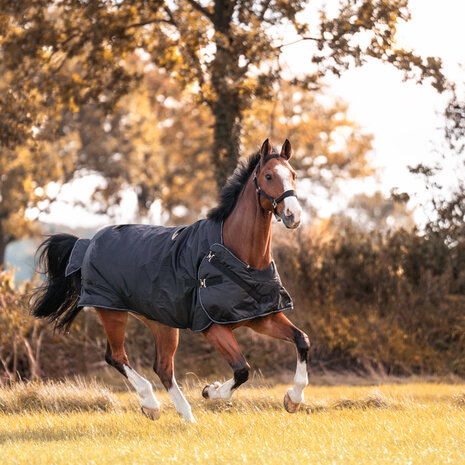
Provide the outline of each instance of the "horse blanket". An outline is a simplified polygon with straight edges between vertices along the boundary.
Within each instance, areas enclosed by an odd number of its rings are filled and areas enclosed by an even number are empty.
[[[257,270],[244,263],[222,244],[222,223],[206,220],[201,220],[189,226],[181,227],[171,227],[140,225],[120,225],[107,227],[100,231],[91,239],[79,239],[75,244],[70,256],[66,271],[66,276],[81,271],[81,291],[78,307],[91,306],[128,311],[176,328],[190,328],[194,331],[203,331],[213,323],[226,324],[239,322],[290,309],[294,306],[289,295],[282,285],[274,261],[264,270]]]

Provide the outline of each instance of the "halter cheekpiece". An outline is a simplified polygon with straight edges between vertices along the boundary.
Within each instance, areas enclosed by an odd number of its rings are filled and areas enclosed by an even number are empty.
[[[256,169],[254,173],[253,179],[257,194],[257,200],[259,205],[263,210],[260,200],[260,196],[263,196],[271,202],[273,208],[273,212],[278,222],[282,221],[277,212],[277,207],[280,202],[286,198],[291,196],[298,197],[295,191],[291,189],[286,191],[278,197],[274,198],[270,196],[265,192],[261,188],[258,183],[257,177],[257,173],[260,167],[261,163],[259,162]],[[279,155],[273,154],[265,158],[264,165],[271,159],[274,158],[278,159]]]

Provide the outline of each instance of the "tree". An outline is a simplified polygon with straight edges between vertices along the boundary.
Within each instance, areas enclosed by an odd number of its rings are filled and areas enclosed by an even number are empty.
[[[183,92],[178,83],[172,81],[165,73],[158,70],[147,71],[139,86],[121,99],[120,103],[111,114],[107,115],[95,103],[82,106],[77,112],[64,114],[59,131],[63,134],[74,134],[74,144],[67,143],[65,148],[74,153],[74,171],[100,173],[105,179],[103,186],[97,189],[95,195],[102,212],[118,203],[122,189],[132,188],[137,196],[137,211],[139,218],[143,218],[156,200],[160,201],[164,212],[168,214],[172,222],[189,221],[194,219],[198,213],[210,201],[214,185],[208,150],[211,133],[207,128],[211,125],[211,118],[207,110],[195,102],[187,91]],[[129,59],[138,66],[142,66],[140,58],[134,56]],[[57,151],[61,143],[59,138],[55,144]]]
[[[139,48],[150,56],[154,64],[171,72],[182,84],[196,87],[198,98],[209,106],[214,119],[212,157],[218,185],[222,185],[237,163],[244,112],[250,107],[253,99],[271,97],[274,84],[281,78],[281,71],[275,65],[286,45],[275,38],[278,26],[291,25],[299,38],[315,44],[307,59],[315,64],[315,70],[294,80],[305,89],[314,89],[327,72],[339,75],[351,66],[361,66],[368,58],[374,58],[391,64],[419,82],[429,79],[438,91],[443,91],[446,85],[440,59],[431,57],[424,59],[409,51],[397,48],[395,39],[396,23],[409,19],[408,0],[340,0],[337,14],[332,16],[323,8],[319,13],[319,20],[311,36],[304,12],[308,1],[252,0],[181,0],[177,2],[134,0],[119,2],[108,0],[66,0],[51,2],[45,0],[17,2],[3,0],[0,4],[3,15],[0,23],[2,40],[1,52],[4,64],[12,77],[11,99],[26,104],[30,95],[34,95],[32,107],[23,118],[14,118],[7,142],[11,144],[27,136],[31,124],[38,124],[44,107],[55,109],[63,105],[78,106],[93,100],[108,112],[139,76],[124,67],[124,57]],[[22,108],[14,108],[22,115]]]
[[[326,73],[340,74],[351,66],[359,66],[371,58],[390,63],[418,82],[430,80],[439,92],[447,86],[437,58],[422,59],[411,52],[396,48],[395,31],[397,22],[410,19],[406,0],[340,0],[338,13],[333,16],[321,9],[319,22],[311,36],[304,12],[308,2],[295,0],[288,2],[276,0],[216,0],[212,1],[182,0],[175,2],[136,0],[117,2],[110,0],[15,1],[0,0],[0,106],[2,113],[0,124],[1,167],[0,192],[4,199],[0,211],[0,262],[6,243],[19,234],[18,220],[24,221],[25,209],[47,199],[46,185],[51,180],[65,182],[82,168],[97,170],[108,180],[100,195],[108,202],[115,201],[121,184],[134,185],[142,212],[160,195],[171,212],[185,193],[199,205],[205,203],[212,179],[207,177],[191,183],[192,173],[206,173],[208,149],[217,184],[221,186],[236,165],[245,115],[254,104],[257,109],[278,94],[283,73],[277,64],[285,44],[275,37],[281,25],[291,25],[300,39],[316,46],[309,49],[308,61],[314,63],[314,71],[292,81],[302,92],[315,91]],[[110,151],[111,143],[120,143],[125,130],[124,107],[132,105],[129,97],[155,67],[180,83],[199,105],[186,104],[177,114],[190,115],[199,110],[198,121],[204,123],[203,130],[197,132],[197,149],[190,147],[189,137],[183,141],[166,135],[160,146],[168,146],[179,162],[161,182],[156,171],[167,159],[158,151],[138,150],[144,145],[153,147],[159,135],[145,128],[159,126],[159,120],[147,112],[137,132],[135,119],[132,133],[127,132],[123,146],[125,153]],[[348,140],[352,156],[332,154],[331,170],[345,176],[345,170],[362,172],[364,155],[362,140]],[[321,169],[311,157],[302,157],[301,168],[314,174]],[[84,119],[92,124],[78,133],[71,122]],[[137,53],[145,58],[145,66],[134,66],[130,58]],[[157,86],[148,89],[147,99],[156,100]],[[139,138],[136,153],[129,137]],[[145,163],[149,170],[131,169]],[[186,131],[186,125],[178,124],[178,130]],[[178,195],[172,195],[178,185]],[[106,132],[105,124],[113,129]]]
[[[36,205],[47,201],[47,194],[44,188],[49,182],[62,178],[63,167],[67,160],[52,152],[44,152],[40,154],[36,146],[29,147],[19,146],[14,150],[4,148],[0,150],[0,265],[3,264],[6,246],[15,239],[33,233],[36,229],[33,224],[26,216],[26,209],[30,206]]]
[[[465,101],[460,99],[455,91],[444,112],[444,123],[445,147],[441,147],[439,160],[419,164],[409,169],[412,173],[423,177],[426,186],[431,195],[427,207],[429,218],[425,225],[425,234],[430,240],[441,244],[444,248],[448,249],[454,284],[452,291],[463,293],[465,288],[465,179],[463,175],[465,163],[465,145],[464,141],[465,133]]]
[[[465,100],[460,100],[455,90],[444,112],[444,126],[445,146],[439,147],[440,159],[426,163],[421,163],[408,169],[412,173],[423,177],[425,184],[431,195],[430,201],[433,213],[426,225],[427,233],[440,235],[447,244],[454,246],[462,243],[465,248],[465,179],[463,175],[463,169],[465,165]],[[448,168],[447,179],[441,176],[445,168]]]
[[[163,72],[153,70],[146,73],[139,87],[123,98],[113,114],[106,116],[93,105],[82,107],[78,112],[66,114],[58,132],[69,135],[64,143],[59,138],[50,150],[60,151],[67,150],[75,151],[74,169],[102,173],[107,181],[103,187],[96,194],[103,211],[117,202],[123,186],[132,186],[138,195],[140,216],[144,215],[156,200],[160,200],[164,210],[170,217],[170,222],[184,222],[192,220],[215,202],[216,194],[213,169],[209,155],[210,132],[204,129],[212,126],[212,118],[205,106],[196,104],[194,95],[184,91]],[[304,93],[286,81],[281,81],[274,102],[257,100],[246,114],[241,142],[245,154],[257,151],[257,141],[270,136],[279,141],[289,135],[296,147],[294,164],[301,176],[311,179],[313,184],[334,190],[336,179],[358,177],[371,174],[367,155],[371,149],[371,136],[366,134],[352,121],[347,118],[347,106],[340,101],[329,107],[319,104],[314,93]],[[268,129],[270,123],[274,130]]]
[[[55,135],[53,139],[39,135],[14,149],[0,148],[0,264],[4,262],[5,247],[14,240],[38,232],[38,228],[26,215],[27,208],[34,208],[37,212],[47,210],[54,198],[46,187],[51,181],[64,184],[77,177],[91,173],[101,174],[105,181],[96,191],[94,196],[102,213],[118,202],[122,189],[131,188],[137,193],[138,213],[142,219],[156,200],[160,201],[171,222],[184,222],[193,220],[205,205],[211,203],[215,188],[208,150],[211,133],[207,128],[211,125],[211,117],[208,111],[197,103],[163,72],[153,70],[146,73],[139,86],[121,99],[119,105],[108,115],[95,101],[84,104],[72,111],[64,107],[51,124]],[[141,66],[137,57],[132,57],[135,66]],[[44,122],[44,132],[49,132]]]
[[[1,223],[8,234],[3,236],[5,244],[33,231],[33,223],[24,216],[26,206],[44,210],[50,205],[49,190],[41,187],[52,181],[65,183],[78,176],[94,173],[102,174],[106,180],[94,195],[101,213],[118,203],[122,189],[131,188],[137,193],[138,211],[141,218],[148,212],[155,201],[159,200],[171,223],[184,223],[192,221],[203,211],[214,204],[216,196],[214,172],[209,155],[209,145],[211,134],[212,117],[205,105],[196,104],[195,95],[184,90],[164,72],[154,69],[145,74],[138,87],[122,98],[119,104],[111,114],[107,114],[95,103],[84,104],[75,111],[62,111],[56,121],[56,140],[35,140],[32,147],[21,146],[7,159],[8,150],[0,151],[0,163],[7,167],[4,185],[8,193],[1,205],[5,217]],[[245,117],[245,129],[242,140],[245,153],[255,152],[257,141],[270,135],[269,123],[273,126],[272,136],[278,140],[289,134],[296,146],[295,157],[299,175],[311,179],[311,185],[334,189],[336,178],[363,176],[371,172],[366,156],[371,148],[371,138],[346,116],[346,107],[341,101],[328,108],[318,103],[315,94],[304,93],[285,81],[281,81],[274,101],[256,101]],[[141,58],[134,55],[129,58],[132,68],[144,67]],[[344,143],[334,149],[336,140],[342,138]]]
[[[444,131],[445,129],[445,138],[448,143],[450,149],[459,155],[465,153],[465,99],[461,100],[455,90],[452,97],[449,101],[444,114],[445,118]]]

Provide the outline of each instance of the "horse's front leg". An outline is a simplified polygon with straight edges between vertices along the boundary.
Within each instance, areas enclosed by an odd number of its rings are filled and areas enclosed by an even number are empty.
[[[296,412],[299,408],[300,404],[304,399],[303,391],[308,383],[308,375],[309,353],[310,345],[308,336],[302,331],[296,327],[281,313],[277,313],[264,317],[248,321],[245,325],[258,332],[278,339],[290,341],[294,343],[298,353],[297,364],[293,387],[289,388],[284,399],[284,407],[290,413]]]
[[[234,376],[223,384],[216,382],[204,387],[202,394],[204,398],[229,400],[234,390],[242,384],[247,381],[249,374],[250,368],[243,355],[233,334],[231,326],[225,325],[212,324],[204,333],[205,336],[225,359],[234,371]]]

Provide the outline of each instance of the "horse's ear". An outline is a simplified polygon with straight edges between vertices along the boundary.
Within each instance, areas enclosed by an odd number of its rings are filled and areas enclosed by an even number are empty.
[[[263,160],[264,159],[270,155],[272,151],[272,147],[269,141],[269,139],[266,139],[263,143],[261,148],[260,151],[260,156]]]
[[[292,152],[291,145],[288,139],[287,138],[282,146],[280,156],[288,160],[291,158]]]

